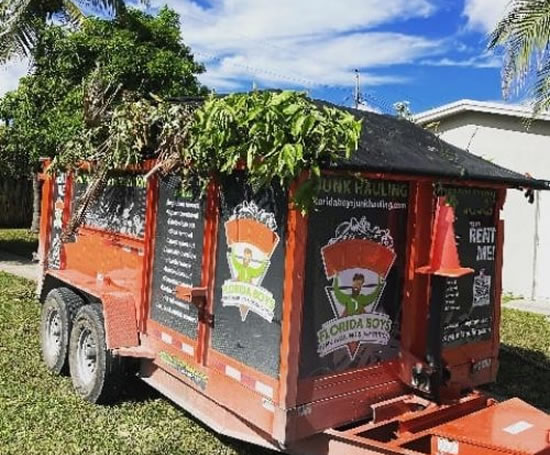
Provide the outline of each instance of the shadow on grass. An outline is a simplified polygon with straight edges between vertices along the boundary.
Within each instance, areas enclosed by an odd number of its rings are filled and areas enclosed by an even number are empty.
[[[164,396],[159,392],[144,382],[137,375],[128,377],[120,394],[119,398],[115,404],[127,402],[134,403],[141,403],[155,399],[162,398],[184,416],[195,424],[216,436],[224,445],[228,446],[241,455],[274,455],[278,452],[276,452],[222,435],[216,433],[204,423],[193,416]]]
[[[158,391],[151,387],[143,381],[136,375],[129,375],[125,381],[116,404],[125,402],[134,403],[141,403],[160,398],[162,395]]]
[[[493,393],[503,398],[517,397],[538,408],[542,408],[546,410],[550,410],[550,395],[548,387],[550,383],[550,359],[544,353],[519,347],[502,344],[499,356],[500,365],[496,383],[483,388],[489,392]]]
[[[30,260],[33,258],[33,253],[37,251],[38,247],[38,236],[26,229],[0,229],[0,250],[8,253],[14,255]],[[8,257],[2,259],[10,262],[10,258]]]

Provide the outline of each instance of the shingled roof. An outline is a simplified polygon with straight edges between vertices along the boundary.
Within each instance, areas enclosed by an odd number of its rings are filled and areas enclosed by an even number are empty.
[[[363,125],[358,149],[349,160],[330,165],[330,169],[337,169],[355,171],[368,171],[394,174],[420,176],[456,180],[500,184],[504,186],[546,190],[550,190],[550,181],[534,179],[497,165],[450,144],[442,140],[427,130],[409,121],[392,116],[337,106],[323,100],[312,100],[320,107],[325,106],[346,110],[362,121]],[[204,97],[184,97],[170,101],[202,104]]]
[[[352,155],[351,159],[331,166],[330,168],[352,170],[364,170],[377,172],[401,174],[502,184],[513,187],[526,187],[536,189],[550,189],[550,182],[533,179],[494,164],[473,154],[447,143],[428,131],[408,121],[394,117],[370,112],[346,109],[364,122],[358,150]],[[328,102],[320,102],[320,104],[329,106]]]

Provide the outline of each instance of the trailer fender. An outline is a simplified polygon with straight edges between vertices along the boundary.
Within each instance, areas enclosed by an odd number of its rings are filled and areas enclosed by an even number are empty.
[[[131,293],[126,292],[113,291],[100,294],[103,305],[103,309],[105,324],[106,343],[108,349],[114,349],[126,347],[135,347],[139,345],[138,331],[136,317],[134,298]]]

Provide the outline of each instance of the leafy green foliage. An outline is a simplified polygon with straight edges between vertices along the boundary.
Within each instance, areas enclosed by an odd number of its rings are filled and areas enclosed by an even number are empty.
[[[286,91],[280,93],[270,92],[253,92],[247,95],[237,94],[222,98],[210,98],[196,113],[192,130],[192,143],[188,150],[184,150],[185,161],[189,164],[188,170],[203,188],[211,175],[228,175],[241,163],[247,167],[249,184],[256,190],[278,179],[283,186],[287,186],[304,171],[310,172],[310,179],[300,187],[295,200],[300,209],[308,209],[319,183],[321,167],[349,157],[357,148],[362,125],[349,113],[335,108],[319,107],[302,93]]]
[[[305,94],[291,91],[275,92],[263,91],[219,97],[211,96],[200,106],[195,103],[175,104],[158,99],[152,102],[146,100],[130,101],[116,106],[99,125],[66,147],[65,151],[54,164],[56,168],[76,166],[81,160],[98,161],[98,173],[138,164],[146,157],[156,157],[159,162],[157,169],[166,173],[178,169],[183,178],[184,189],[204,192],[212,178],[221,182],[238,168],[246,169],[249,183],[255,192],[277,179],[286,188],[305,171],[310,176],[297,190],[294,201],[301,210],[308,210],[318,187],[322,168],[349,157],[357,148],[362,124],[351,114],[341,110],[318,105],[307,98]]]
[[[54,156],[61,145],[82,130],[83,118],[81,104],[82,88],[62,81],[57,78],[34,76],[28,76],[21,80],[18,90],[7,94],[0,102],[0,116],[5,122],[1,141],[0,154],[0,175],[22,176],[27,175],[38,166],[38,161],[41,156]]]
[[[535,99],[534,114],[547,110],[550,106],[550,56],[548,52],[550,40],[550,0],[512,0],[507,14],[499,23],[493,32],[490,39],[489,48],[493,49],[501,46],[504,50],[504,60],[502,72],[503,88],[505,97],[509,96],[514,87],[521,91],[527,86],[530,94]]]
[[[91,75],[96,79],[100,77],[103,81],[116,85],[120,84],[123,90],[132,93],[137,98],[154,93],[161,97],[178,97],[190,95],[205,94],[205,89],[196,81],[196,75],[204,71],[203,66],[195,62],[189,48],[182,43],[179,18],[175,12],[163,7],[155,17],[134,9],[129,10],[125,15],[110,21],[92,18],[84,20],[77,31],[71,32],[61,27],[48,27],[34,53],[36,61],[36,74],[45,74],[80,86],[83,82],[90,83]]]
[[[120,104],[123,100],[138,99],[152,93],[165,97],[175,97],[204,94],[207,90],[197,82],[196,75],[205,69],[195,62],[189,48],[182,43],[178,15],[165,7],[154,17],[136,10],[128,10],[124,16],[112,21],[90,18],[83,21],[79,30],[71,31],[59,26],[47,26],[41,34],[40,41],[34,49],[34,66],[32,74],[22,79],[18,89],[6,95],[0,102],[0,117],[6,125],[0,129],[0,174],[24,175],[37,166],[39,157],[54,157],[69,143],[79,143],[83,146],[90,141],[89,123],[94,121],[89,115],[97,107],[87,98],[91,87],[98,81],[112,105]],[[123,127],[122,119],[117,126]]]
[[[219,436],[202,425],[137,379],[128,381],[120,402],[113,406],[95,406],[80,400],[73,391],[70,378],[50,375],[40,360],[39,331],[39,305],[34,298],[34,283],[0,272],[0,379],[0,437],[3,454],[22,453],[32,455],[55,454],[110,455],[166,454],[181,455],[267,455],[274,452]]]

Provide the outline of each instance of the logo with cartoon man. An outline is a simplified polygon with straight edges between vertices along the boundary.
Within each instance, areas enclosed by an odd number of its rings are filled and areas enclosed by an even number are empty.
[[[225,281],[222,287],[222,306],[227,307],[238,307],[243,323],[251,311],[269,322],[273,320],[276,301],[271,293],[261,285],[271,263],[271,258],[279,242],[279,237],[276,231],[277,226],[274,214],[258,208],[254,202],[244,202],[236,207],[233,214],[225,224],[226,237],[229,250],[227,256],[231,275],[231,279]]]
[[[334,277],[333,286],[334,295],[339,304],[345,308],[344,314],[347,316],[352,316],[360,314],[372,308],[373,304],[378,301],[383,285],[382,277],[378,277],[378,281],[376,287],[372,293],[368,294],[362,294],[362,290],[365,283],[365,276],[361,273],[355,273],[352,278],[351,293],[346,293],[340,288],[337,275]]]
[[[242,257],[238,257],[234,250],[231,251],[231,263],[236,275],[236,281],[247,283],[252,283],[253,280],[257,279],[263,275],[269,263],[268,261],[261,262],[253,259],[253,254],[251,248],[245,247]],[[260,262],[256,267],[253,262]]]
[[[395,261],[396,257],[393,247],[393,240],[388,229],[384,230],[371,225],[364,216],[359,220],[355,218],[341,224],[337,229],[335,235],[321,251],[326,277],[331,284],[325,288],[327,296],[334,314],[334,318],[324,323],[318,333],[318,353],[322,357],[341,349],[346,349],[353,361],[361,344],[365,343],[383,345],[387,345],[390,339],[392,322],[388,315],[378,308],[386,283],[386,279]]]

